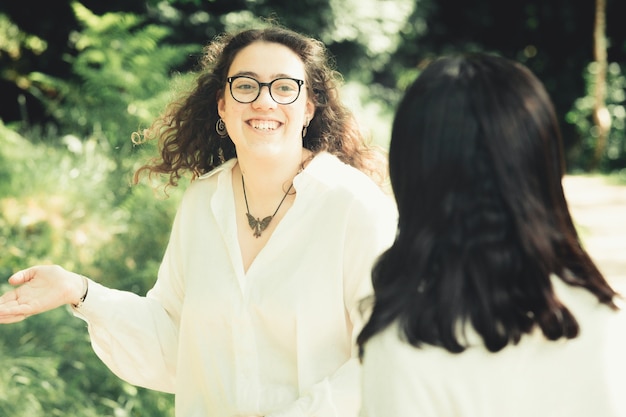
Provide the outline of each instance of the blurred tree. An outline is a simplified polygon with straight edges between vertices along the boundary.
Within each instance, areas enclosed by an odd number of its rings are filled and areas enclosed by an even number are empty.
[[[44,8],[37,0],[0,1],[0,55],[0,118],[7,122],[21,120],[33,123],[44,123],[50,121],[41,102],[41,95],[54,94],[54,91],[32,89],[32,83],[27,74],[33,72],[43,72],[53,77],[66,78],[71,72],[71,67],[64,59],[67,52],[67,41],[69,34],[77,25],[69,0],[50,0]]]
[[[415,67],[423,60],[437,54],[459,51],[480,50],[498,53],[525,63],[543,80],[554,99],[561,120],[573,101],[584,93],[584,83],[580,75],[583,67],[591,61],[593,22],[589,17],[593,15],[593,6],[590,2],[574,4],[566,0],[545,1],[541,0],[513,0],[505,2],[498,0],[437,0],[425,5],[423,9],[417,8],[414,21],[422,23],[406,30],[411,37],[404,42],[398,54],[400,62],[406,67]],[[568,147],[572,144],[572,127],[564,126]]]
[[[236,29],[255,24],[265,18],[271,18],[288,27],[324,40],[337,60],[338,69],[348,78],[369,84],[373,69],[383,70],[400,40],[398,34],[414,4],[414,0],[401,0],[394,2],[386,0],[304,0],[296,2],[288,0],[220,0],[205,1],[187,0],[112,1],[104,3],[96,0],[84,0],[80,3],[98,17],[111,13],[131,13],[143,25],[153,25],[169,29],[159,41],[159,47],[194,44],[201,46],[222,31]],[[72,66],[81,50],[77,49],[76,36],[85,37],[84,24],[76,14],[75,2],[68,0],[53,0],[53,7],[45,13],[31,13],[31,10],[41,10],[32,3],[37,0],[26,0],[18,2],[2,2],[0,10],[20,32],[37,36],[48,44],[37,54],[14,56],[0,54],[0,68],[14,68],[13,73],[28,81],[28,89],[16,82],[14,77],[2,77],[8,87],[14,90],[10,97],[0,97],[2,104],[1,118],[6,122],[24,120],[19,112],[18,97],[27,97],[26,109],[31,120],[37,124],[58,120],[52,115],[41,111],[37,98],[56,98],[57,94],[66,92],[59,86],[34,86],[29,74],[42,74],[78,85],[84,81]],[[195,68],[198,53],[184,57],[181,62],[171,63],[173,69],[184,71]],[[92,31],[91,36],[101,35],[106,40],[106,33],[99,34]],[[111,45],[111,54],[117,53]]]
[[[385,83],[398,80],[400,87],[415,76],[422,61],[427,60],[434,55],[457,51],[480,50],[492,52],[521,61],[534,71],[545,84],[553,99],[562,129],[570,167],[576,169],[581,166],[577,158],[584,139],[583,132],[566,117],[574,102],[587,94],[586,79],[583,74],[589,63],[593,61],[593,43],[595,2],[572,3],[566,0],[556,0],[548,2],[541,0],[513,0],[505,2],[498,0],[417,0],[417,6],[406,27],[402,29],[403,41],[393,59],[391,72],[385,71],[379,73],[376,80]],[[620,20],[626,10],[626,3],[621,0],[607,0],[606,6],[607,14],[608,62],[626,62],[626,28]]]
[[[587,172],[590,168],[595,166],[600,172],[613,172],[623,170],[626,166],[626,110],[625,106],[626,96],[626,76],[618,63],[613,62],[607,65],[605,85],[606,93],[605,104],[607,121],[611,128],[607,133],[605,141],[605,150],[600,158],[596,159],[599,131],[593,117],[596,105],[595,93],[599,67],[595,61],[588,65],[583,74],[587,86],[586,94],[575,101],[566,116],[567,122],[575,126],[581,138],[580,144],[570,150],[570,160],[573,170],[580,172]]]
[[[597,130],[597,134],[595,148],[589,169],[593,170],[597,169],[600,162],[606,151],[607,138],[611,125],[611,118],[608,110],[606,106],[607,76],[607,69],[608,65],[607,54],[606,23],[606,0],[595,0],[595,5],[593,41],[593,52],[595,64],[595,75],[593,96],[594,100],[593,116],[593,120]]]
[[[102,282],[115,283],[115,273],[121,273],[123,286],[131,281],[139,293],[153,283],[157,260],[162,256],[169,227],[157,219],[172,219],[174,200],[154,205],[154,197],[146,187],[140,187],[125,200],[128,207],[115,207],[108,184],[104,181],[111,163],[108,155],[94,138],[84,141],[70,137],[64,138],[65,148],[25,139],[0,123],[0,161],[10,161],[0,172],[4,172],[0,200],[0,294],[9,289],[4,283],[12,272],[32,264],[58,262],[70,269],[84,272]],[[29,417],[70,415],[77,417],[114,416],[142,416],[149,417],[173,415],[173,399],[171,395],[136,388],[118,379],[97,359],[90,346],[84,323],[72,318],[67,309],[61,308],[17,324],[2,326],[0,333],[0,355],[3,365],[0,371],[0,416]],[[155,216],[154,222],[145,221],[133,227],[134,233],[149,236],[150,242],[139,243],[133,239],[115,239],[119,234],[129,229],[127,209],[135,210],[135,215]],[[114,256],[126,252],[138,255],[133,267],[121,268],[127,258],[106,258],[103,247],[115,247]]]
[[[117,199],[120,203],[130,188],[122,186],[129,183],[129,176],[135,164],[136,157],[131,157],[137,149],[133,147],[130,138],[132,132],[149,123],[170,98],[171,77],[170,70],[185,60],[187,56],[200,48],[195,45],[173,45],[161,42],[170,34],[170,29],[164,26],[149,23],[142,17],[129,13],[106,13],[101,16],[96,15],[79,3],[73,3],[74,12],[80,29],[71,33],[69,42],[75,55],[65,57],[72,67],[72,76],[66,79],[52,76],[42,72],[32,72],[26,75],[30,83],[26,90],[34,94],[45,90],[55,94],[39,94],[41,100],[58,129],[57,141],[70,135],[86,141],[93,137],[109,152],[111,159],[107,181]]]

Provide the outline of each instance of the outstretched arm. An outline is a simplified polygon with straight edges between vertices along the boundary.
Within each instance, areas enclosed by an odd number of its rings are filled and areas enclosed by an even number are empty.
[[[7,324],[21,321],[30,316],[45,312],[66,304],[78,304],[86,289],[85,285],[86,279],[81,275],[68,271],[61,267],[49,265],[51,266],[36,266],[17,272],[9,278],[9,283],[16,288],[0,296],[0,323]]]

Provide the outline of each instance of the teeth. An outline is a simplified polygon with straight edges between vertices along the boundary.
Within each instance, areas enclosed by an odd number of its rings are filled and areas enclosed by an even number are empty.
[[[267,131],[276,129],[279,125],[279,123],[275,121],[261,120],[255,120],[251,122],[252,127],[256,129],[261,130]]]

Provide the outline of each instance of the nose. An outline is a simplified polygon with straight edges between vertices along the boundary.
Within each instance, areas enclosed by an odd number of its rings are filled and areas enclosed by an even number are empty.
[[[252,106],[259,108],[272,108],[276,107],[277,103],[272,99],[270,92],[270,87],[267,85],[263,85],[260,89],[259,96],[253,101]]]

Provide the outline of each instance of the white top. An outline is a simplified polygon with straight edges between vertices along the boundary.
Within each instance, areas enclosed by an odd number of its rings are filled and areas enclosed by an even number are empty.
[[[267,243],[245,273],[237,237],[231,170],[236,161],[231,160],[192,183],[185,193],[175,219],[170,239],[155,285],[145,297],[104,287],[91,281],[87,299],[76,315],[87,320],[94,351],[117,376],[133,384],[175,394],[177,417],[227,417],[257,415],[276,417],[357,417],[360,401],[360,371],[354,341],[362,325],[358,301],[371,293],[370,270],[374,259],[393,242],[397,213],[392,199],[364,174],[325,152],[316,156],[293,181],[297,194],[294,203],[277,226]]]
[[[419,349],[399,341],[396,326],[391,326],[375,336],[366,344],[363,366],[363,408],[360,416],[373,417],[621,417],[626,416],[626,311],[617,313],[601,303],[588,291],[566,285],[559,278],[554,278],[553,283],[559,298],[575,316],[581,328],[578,338],[569,340],[549,341],[538,331],[522,338],[519,344],[494,354],[477,344],[460,354],[452,354],[442,348],[429,346]]]

